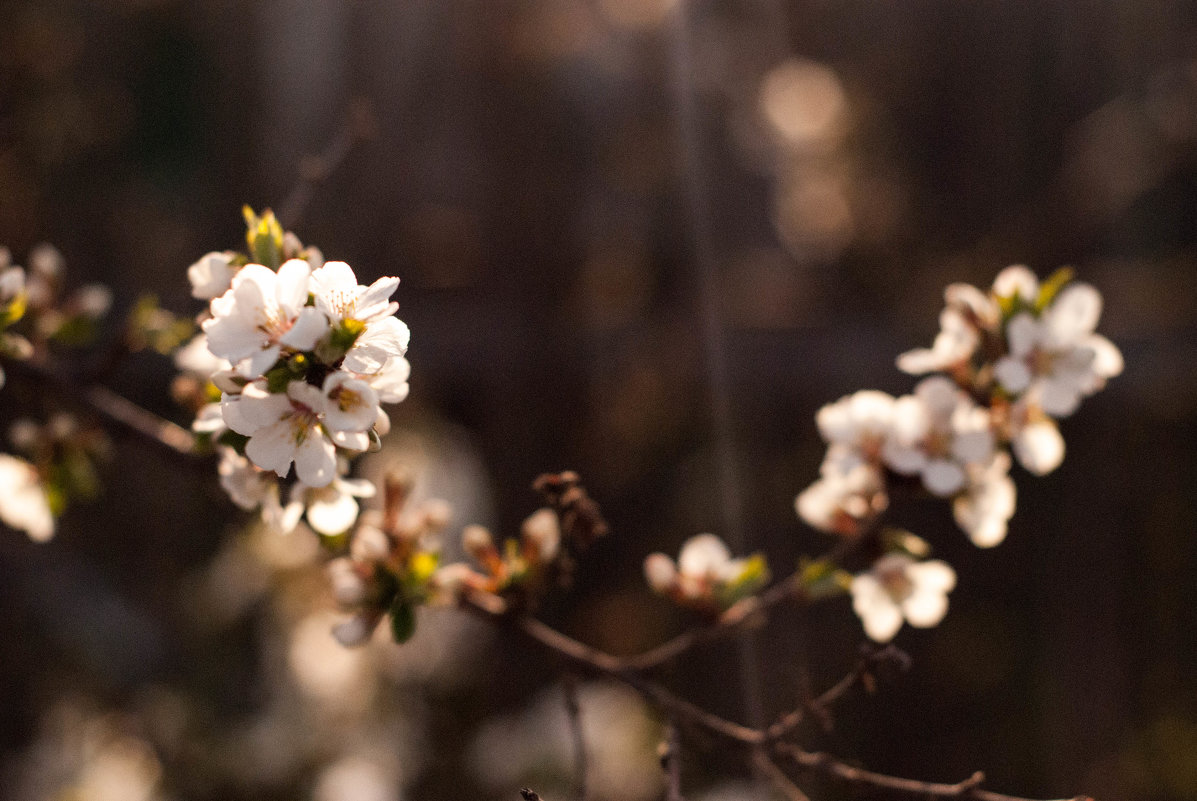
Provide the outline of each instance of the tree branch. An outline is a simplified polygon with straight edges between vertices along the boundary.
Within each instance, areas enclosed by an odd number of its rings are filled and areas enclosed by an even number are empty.
[[[467,593],[463,601],[465,608],[518,632],[575,665],[622,682],[633,689],[672,720],[687,722],[751,748],[755,754],[762,754],[778,772],[785,776],[762,749],[767,746],[792,759],[800,767],[848,782],[906,795],[917,795],[927,798],[958,798],[976,801],[1034,801],[979,789],[985,775],[979,772],[957,784],[932,783],[890,776],[854,767],[826,754],[805,751],[795,744],[777,739],[792,732],[802,718],[801,709],[788,714],[767,729],[755,729],[715,715],[676,695],[661,685],[645,677],[631,662],[580,642],[527,615],[512,615],[503,611],[503,607],[474,596],[490,594]],[[807,707],[822,708],[838,700],[864,678],[879,656],[892,657],[890,649],[883,649],[873,656],[864,658],[858,667],[811,702]],[[1093,801],[1087,797],[1079,796],[1070,801]],[[774,773],[762,764],[762,768],[772,777]]]
[[[895,777],[852,766],[828,754],[806,751],[791,743],[775,743],[775,750],[788,756],[801,767],[850,783],[888,791],[900,794],[932,799],[971,799],[975,801],[1030,801],[1034,800],[979,789],[986,777],[979,771],[963,781],[953,784],[938,783]],[[1069,801],[1094,801],[1086,796],[1077,796]]]
[[[39,382],[56,398],[89,411],[107,423],[127,433],[134,434],[172,456],[193,458],[200,455],[194,451],[194,437],[190,431],[147,410],[100,384],[91,384],[80,387],[69,378],[48,366],[31,361],[6,360],[4,366],[6,371],[24,378]]]

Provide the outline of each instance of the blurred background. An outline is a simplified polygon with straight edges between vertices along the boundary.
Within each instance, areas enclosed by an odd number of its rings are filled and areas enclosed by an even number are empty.
[[[613,527],[541,616],[574,636],[621,654],[651,646],[693,622],[644,588],[641,560],[705,530],[767,555],[778,573],[831,543],[796,520],[792,498],[815,478],[823,450],[812,417],[819,406],[863,387],[906,393],[915,383],[893,367],[897,353],[932,342],[947,282],[987,285],[1004,265],[1024,262],[1042,276],[1067,263],[1107,299],[1100,329],[1124,350],[1126,372],[1061,426],[1069,449],[1063,467],[1041,480],[1016,470],[1020,505],[1002,547],[973,549],[941,503],[896,508],[893,519],[925,537],[960,574],[949,615],[937,629],[899,633],[912,670],[844,703],[830,733],[807,731],[807,743],[884,772],[955,782],[983,768],[991,789],[1033,797],[1197,799],[1197,503],[1197,292],[1197,16],[1191,3],[700,0],[307,1],[7,0],[0,6],[0,240],[19,262],[40,241],[64,253],[69,283],[110,284],[118,317],[145,291],[182,315],[195,313],[184,270],[205,251],[242,247],[241,203],[274,207],[301,239],[354,266],[361,279],[399,274],[400,317],[411,326],[412,397],[391,411],[395,429],[366,472],[403,462],[421,475],[421,491],[454,503],[454,529],[478,521],[510,536],[538,503],[529,482],[544,470],[577,469]],[[571,798],[572,762],[558,667],[451,610],[423,610],[416,640],[345,652],[327,634],[335,618],[311,537],[250,535],[207,464],[185,465],[119,435],[99,501],[72,506],[49,545],[0,530],[0,797],[18,799],[305,799],[328,801],[512,799],[527,785],[554,801]],[[701,649],[667,680],[701,706],[744,720],[743,682],[760,682],[769,719],[851,668],[864,635],[846,602],[783,612],[751,640],[748,672],[737,642]],[[661,798],[658,720],[621,687],[585,682],[580,689],[596,801]],[[689,799],[770,797],[718,742],[686,739],[684,789]],[[169,396],[170,360],[139,353],[106,380],[119,393],[186,425]],[[347,129],[366,135],[305,200],[292,190]],[[53,411],[55,398],[0,393],[2,421]],[[803,782],[816,800],[865,797],[845,786]]]

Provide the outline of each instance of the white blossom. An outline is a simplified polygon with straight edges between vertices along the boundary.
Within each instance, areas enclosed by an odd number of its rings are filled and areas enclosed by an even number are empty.
[[[853,536],[885,509],[888,502],[882,477],[878,469],[870,464],[858,464],[843,470],[837,461],[824,462],[821,478],[799,494],[795,500],[795,508],[800,518],[813,527],[831,533]]]
[[[379,407],[379,395],[370,384],[347,373],[338,371],[328,374],[323,384],[322,391],[325,398],[323,420],[326,427],[332,431],[345,432],[366,432],[373,426],[377,418]]]
[[[1065,452],[1065,443],[1055,422],[1049,419],[1039,419],[1017,427],[1012,442],[1012,449],[1020,464],[1031,473],[1038,476],[1046,475],[1057,468],[1062,462]]]
[[[920,474],[927,490],[940,497],[948,497],[959,491],[965,484],[967,466],[988,461],[994,450],[994,438],[989,411],[975,403],[949,379],[943,376],[932,376],[919,383],[913,395],[900,397],[894,404],[893,429],[882,450],[884,462],[897,472],[910,475]]]
[[[0,453],[0,519],[10,527],[25,531],[32,540],[43,543],[54,535],[54,520],[44,488],[35,467],[24,460],[7,454]]]
[[[248,357],[252,375],[261,375],[277,361],[284,347],[296,351],[310,350],[329,328],[327,318],[317,308],[306,306],[309,290],[310,266],[305,260],[291,259],[284,263],[277,273],[262,265],[250,264],[239,270],[225,293],[211,301],[212,318],[202,323],[212,353],[235,364]]]
[[[886,393],[874,390],[862,390],[823,407],[816,413],[816,423],[823,438],[830,445],[828,459],[842,460],[848,465],[860,461],[875,463],[880,459],[881,450],[890,433],[893,422],[894,398]]]
[[[330,261],[311,273],[311,290],[317,309],[324,313],[333,325],[348,320],[369,324],[391,316],[398,308],[398,304],[388,300],[400,284],[397,277],[381,277],[368,287],[359,284],[351,267],[343,261]]]
[[[969,483],[965,491],[953,500],[953,511],[956,522],[968,535],[972,542],[979,547],[994,547],[1006,538],[1008,523],[1016,508],[1016,487],[1008,473],[1011,463],[1010,455],[1004,451],[996,452],[987,465],[972,465],[969,469]]]
[[[992,292],[996,297],[1016,299],[1025,305],[1031,305],[1035,303],[1040,291],[1039,281],[1034,273],[1024,265],[1011,265],[1001,271],[995,279],[993,285]]]
[[[995,327],[1000,316],[1000,311],[992,296],[968,284],[956,283],[948,286],[945,292],[945,306],[940,315],[940,329],[930,349],[920,348],[905,352],[898,357],[897,366],[904,372],[916,375],[938,371],[951,372],[970,361],[981,341],[982,333]]]
[[[336,477],[328,485],[321,487],[309,487],[301,482],[296,484],[292,491],[292,499],[302,504],[307,522],[316,532],[328,536],[338,535],[350,529],[357,520],[359,513],[359,505],[356,499],[372,497],[376,491],[375,486],[367,480]]]
[[[402,358],[407,350],[410,338],[410,332],[406,324],[394,317],[385,317],[371,322],[355,341],[344,357],[343,368],[361,374],[375,374],[383,371],[387,364],[393,360]]]
[[[870,570],[854,577],[851,584],[854,611],[860,617],[867,636],[878,642],[888,642],[896,635],[904,620],[914,627],[925,628],[936,626],[946,614],[948,603],[947,594],[955,587],[956,577],[954,570],[945,562],[938,560],[919,562],[904,554],[893,553],[880,557]]]
[[[397,403],[403,401],[409,394],[410,363],[402,356],[394,356],[384,360],[377,372],[363,377],[367,380],[377,393],[380,403]]]
[[[719,537],[705,532],[689,539],[682,545],[676,565],[666,554],[655,553],[646,558],[644,567],[646,579],[654,590],[671,596],[679,602],[705,607],[725,606],[754,591],[767,580],[767,573],[761,556],[733,559],[727,546]]]
[[[302,381],[289,382],[286,393],[269,393],[261,380],[247,385],[238,396],[226,396],[222,402],[225,421],[232,430],[250,438],[245,448],[245,455],[257,466],[285,477],[294,461],[299,480],[311,487],[324,487],[334,479],[336,466],[335,447],[319,421],[326,400],[321,390]]]
[[[1101,313],[1101,296],[1091,285],[1076,283],[1065,288],[1038,318],[1026,311],[1017,314],[1008,321],[1005,330],[1009,353],[997,362],[994,369],[995,375],[1005,390],[1017,396],[1027,392],[1042,410],[1053,417],[1065,417],[1075,411],[1082,397],[1092,394],[1104,386],[1106,380],[1119,374],[1123,367],[1122,354],[1111,341],[1093,332]]]
[[[199,259],[188,268],[187,275],[192,287],[191,294],[195,299],[209,300],[221,296],[229,289],[238,268],[232,264],[231,253],[210,252]]]

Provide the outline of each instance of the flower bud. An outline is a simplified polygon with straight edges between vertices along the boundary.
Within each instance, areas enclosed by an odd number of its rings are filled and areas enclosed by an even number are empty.
[[[344,607],[353,607],[359,605],[365,600],[368,590],[367,582],[356,568],[352,560],[342,557],[329,562],[327,568],[333,594],[336,601]]]
[[[652,553],[645,559],[644,570],[647,582],[654,591],[660,594],[667,594],[674,588],[677,578],[677,571],[674,561],[664,553]]]
[[[350,551],[353,558],[369,562],[383,561],[391,551],[391,543],[387,535],[380,529],[372,525],[364,524],[358,526],[353,536],[350,547]]]
[[[369,640],[377,623],[377,617],[360,614],[333,626],[332,633],[335,639],[342,645],[346,647],[354,647],[366,644]]]
[[[560,527],[557,515],[552,509],[542,508],[526,518],[521,527],[521,533],[526,545],[531,545],[535,552],[537,560],[543,563],[551,562],[556,556],[559,549],[561,534]]]

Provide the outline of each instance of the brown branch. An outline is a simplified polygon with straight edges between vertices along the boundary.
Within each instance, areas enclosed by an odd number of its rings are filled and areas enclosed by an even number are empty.
[[[312,198],[315,188],[338,169],[359,142],[374,138],[377,134],[377,122],[370,102],[364,98],[356,98],[350,102],[346,122],[321,153],[305,155],[300,161],[297,182],[283,202],[277,215],[284,228],[291,229],[299,222]]]
[[[748,597],[731,606],[707,627],[691,629],[649,650],[635,656],[625,658],[626,667],[640,671],[647,671],[660,666],[690,650],[697,645],[722,639],[746,624],[759,619],[762,614],[785,601],[802,597],[802,592],[797,583],[798,573],[794,573],[758,595]]]
[[[791,743],[778,741],[777,737],[789,733],[801,718],[797,711],[785,716],[768,729],[761,730],[742,725],[713,714],[678,696],[659,684],[647,678],[626,660],[580,642],[527,615],[512,616],[506,613],[502,604],[488,603],[473,593],[464,598],[465,608],[511,628],[577,666],[622,682],[633,689],[672,720],[687,722],[752,748],[755,753],[762,753],[762,747],[770,747],[794,760],[797,766],[849,782],[906,795],[918,795],[929,798],[960,798],[975,801],[1034,801],[979,789],[985,777],[979,772],[957,784],[925,782],[886,775],[854,767],[826,754],[808,752]],[[811,702],[811,706],[825,706],[837,700],[868,675],[868,667],[876,663],[878,656],[890,653],[885,648],[875,656],[862,659],[862,665]],[[1070,801],[1093,801],[1083,795]]]
[[[866,653],[858,662],[854,669],[818,696],[808,701],[800,707],[785,714],[766,729],[769,740],[780,740],[797,728],[809,713],[822,717],[826,715],[830,707],[858,685],[864,683],[868,688],[873,669],[883,662],[892,661],[903,666],[907,664],[909,657],[891,644],[883,648]]]
[[[979,771],[963,781],[952,784],[929,782],[891,776],[852,766],[828,754],[806,751],[791,743],[776,743],[774,749],[792,759],[799,766],[846,782],[901,794],[931,799],[970,799],[974,801],[1030,801],[1034,800],[979,789],[986,777]],[[1069,801],[1093,801],[1087,796],[1077,796]]]
[[[145,409],[101,384],[80,385],[47,365],[31,361],[5,361],[5,369],[16,375],[41,383],[55,398],[85,409],[122,431],[136,435],[174,457],[196,457],[193,435],[190,431]]]

